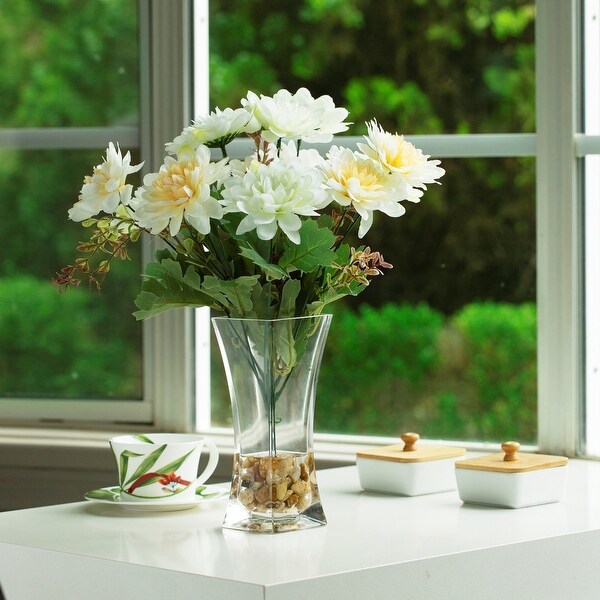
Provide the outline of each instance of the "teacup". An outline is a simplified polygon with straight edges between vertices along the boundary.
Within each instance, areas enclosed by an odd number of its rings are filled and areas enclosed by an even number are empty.
[[[123,435],[111,438],[109,442],[117,463],[118,474],[121,491],[121,499],[129,501],[158,501],[166,503],[177,502],[189,495],[194,495],[197,488],[205,482],[215,470],[218,460],[218,449],[212,441],[200,435],[194,434],[161,433]],[[205,448],[209,451],[208,461],[202,473],[198,475],[201,454]]]

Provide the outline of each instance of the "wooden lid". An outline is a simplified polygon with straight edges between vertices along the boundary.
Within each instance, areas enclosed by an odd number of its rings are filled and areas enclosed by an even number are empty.
[[[462,448],[443,446],[433,446],[425,445],[416,447],[417,442],[421,437],[415,433],[409,432],[402,434],[401,439],[405,443],[380,447],[364,450],[357,452],[357,457],[396,462],[419,462],[444,459],[456,457],[464,455],[466,450]]]
[[[521,444],[517,442],[509,441],[502,444],[502,452],[470,459],[463,460],[456,463],[457,468],[471,469],[475,470],[517,473],[564,466],[568,463],[568,458],[560,456],[556,456],[540,454],[517,454]]]

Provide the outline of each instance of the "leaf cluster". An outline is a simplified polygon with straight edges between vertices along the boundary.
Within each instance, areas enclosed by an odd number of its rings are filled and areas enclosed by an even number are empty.
[[[186,224],[180,236],[169,239],[167,247],[156,253],[156,260],[147,266],[141,291],[135,301],[139,310],[133,314],[138,319],[144,319],[174,308],[207,306],[230,317],[268,319],[320,314],[328,304],[348,295],[358,295],[368,284],[367,277],[380,273],[357,263],[355,271],[348,278],[348,268],[356,253],[334,232],[349,215],[338,215],[335,219],[326,216],[319,219],[307,219],[302,222],[299,244],[292,243],[281,231],[269,241],[259,239],[255,232],[246,233],[242,236],[235,233],[239,216],[229,214],[228,218],[214,224],[209,234],[203,236]]]

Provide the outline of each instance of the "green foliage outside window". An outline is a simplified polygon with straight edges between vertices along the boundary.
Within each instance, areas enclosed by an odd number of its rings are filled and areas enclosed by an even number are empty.
[[[140,329],[131,316],[140,269],[139,258],[123,265],[99,298],[95,290],[78,289],[60,299],[49,279],[58,267],[68,262],[81,233],[76,224],[67,222],[66,215],[92,165],[99,164],[104,148],[93,150],[0,150],[0,200],[7,218],[0,220],[0,234],[3,250],[0,256],[0,397],[120,397],[137,398],[141,396]],[[135,125],[137,118],[138,49],[135,3],[124,0],[104,0],[100,2],[81,2],[73,0],[18,0],[0,10],[0,128],[41,127],[96,127],[121,124]]]
[[[369,234],[374,250],[380,250],[395,269],[373,283],[357,304],[337,308],[319,387],[316,429],[335,432],[397,434],[404,429],[419,429],[424,436],[495,440],[511,436],[527,442],[535,440],[535,167],[533,158],[444,160],[444,185],[431,187],[425,200],[400,220],[379,220]],[[375,114],[386,129],[410,134],[534,132],[534,1],[530,0],[305,0],[269,3],[264,0],[210,0],[210,93],[212,106],[231,106],[250,89],[269,94],[280,88],[308,87],[314,95],[327,94],[351,112],[356,136],[365,132],[363,120]],[[64,397],[140,395],[140,331],[131,315],[139,281],[138,261],[118,265],[99,299],[94,291],[80,289],[58,300],[46,286],[55,269],[71,260],[79,229],[64,218],[92,164],[99,164],[103,149],[88,151],[0,151],[0,198],[6,214],[0,223],[0,395],[28,395],[25,380],[40,393]],[[17,0],[0,13],[0,128],[132,125],[137,124],[137,46],[136,3],[129,0]],[[217,424],[228,421],[226,393],[217,379],[213,409]],[[57,335],[62,327],[78,344]],[[74,324],[68,316],[83,314]]]

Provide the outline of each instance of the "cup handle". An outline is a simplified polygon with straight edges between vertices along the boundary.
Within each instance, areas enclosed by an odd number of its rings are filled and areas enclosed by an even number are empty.
[[[216,468],[218,462],[219,454],[217,447],[210,439],[204,439],[204,444],[209,450],[209,457],[207,465],[202,472],[192,483],[189,487],[194,489],[198,486],[202,484],[212,475]]]

